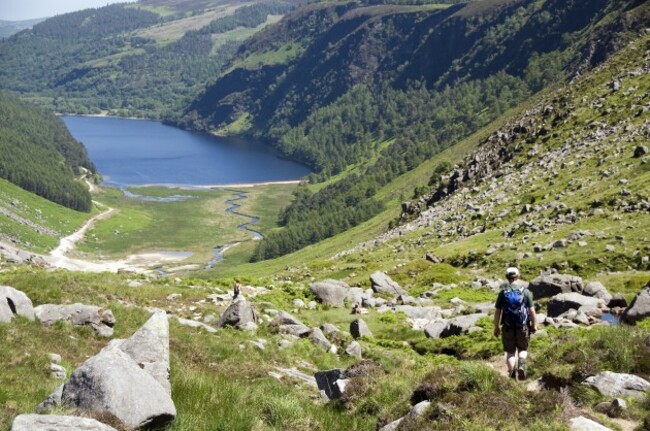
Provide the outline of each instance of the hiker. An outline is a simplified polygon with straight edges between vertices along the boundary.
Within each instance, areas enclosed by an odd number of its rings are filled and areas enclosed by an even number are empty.
[[[532,293],[519,282],[520,274],[516,267],[509,267],[506,271],[507,282],[503,284],[496,300],[494,322],[494,332],[495,338],[502,334],[502,342],[505,353],[509,376],[521,380],[526,379],[525,364],[528,355],[527,351],[531,332],[536,332],[536,315],[534,307]]]
[[[352,314],[356,315],[357,314],[361,314],[362,312],[362,311],[358,303],[355,303],[353,306],[351,315]]]
[[[241,293],[241,284],[239,279],[236,279],[235,282],[233,289],[233,300],[237,299],[238,297]]]

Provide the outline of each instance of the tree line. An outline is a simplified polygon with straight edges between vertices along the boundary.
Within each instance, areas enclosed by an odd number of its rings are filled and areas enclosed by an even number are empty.
[[[61,120],[52,114],[0,92],[0,176],[26,190],[71,209],[88,212],[92,207],[91,196],[85,185],[75,180],[75,175],[79,167],[83,167],[94,173],[96,169],[90,160],[83,145],[74,140]]]

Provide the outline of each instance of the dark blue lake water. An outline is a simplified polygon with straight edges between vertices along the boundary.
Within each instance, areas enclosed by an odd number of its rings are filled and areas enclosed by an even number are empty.
[[[186,185],[235,184],[295,180],[309,174],[309,169],[302,165],[279,158],[271,148],[261,143],[231,138],[220,138],[205,134],[187,132],[158,122],[98,117],[80,117],[62,116],[63,120],[74,137],[85,145],[105,184],[121,186],[151,184]]]

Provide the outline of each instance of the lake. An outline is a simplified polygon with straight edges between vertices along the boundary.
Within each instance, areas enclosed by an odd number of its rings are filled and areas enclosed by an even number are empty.
[[[259,142],[235,138],[221,138],[206,134],[189,132],[154,121],[132,120],[119,118],[63,116],[63,120],[74,137],[85,145],[91,159],[102,176],[105,184],[118,186],[154,184],[175,185],[220,185],[297,180],[311,172],[308,168],[292,161],[281,159],[273,149]]]

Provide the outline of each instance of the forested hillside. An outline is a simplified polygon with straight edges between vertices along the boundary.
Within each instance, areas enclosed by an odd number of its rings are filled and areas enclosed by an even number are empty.
[[[637,1],[492,0],[452,5],[367,5],[356,3],[316,4],[304,7],[257,35],[239,49],[238,55],[219,79],[188,107],[185,117],[179,121],[183,126],[207,130],[239,130],[248,124],[248,132],[265,138],[288,156],[309,164],[316,172],[310,179],[317,182],[337,176],[316,192],[305,186],[281,218],[285,228],[259,243],[256,259],[275,257],[333,235],[369,218],[380,211],[383,203],[373,197],[377,189],[485,125],[554,81],[559,81],[599,64],[649,23],[647,2]]]
[[[30,105],[0,92],[0,177],[4,178],[26,190],[69,208],[82,211],[90,211],[92,205],[91,198],[86,186],[75,180],[75,175],[80,166],[92,172],[96,170],[89,159],[85,147],[73,139],[62,121],[52,114]]]
[[[0,42],[0,56],[3,66],[0,70],[0,90],[14,93],[59,112],[85,114],[109,113],[114,115],[159,118],[165,113],[178,109],[207,82],[215,77],[243,39],[295,7],[294,2],[274,1],[245,3],[222,1],[171,2],[164,0],[157,0],[134,4],[118,4],[56,16]]]

